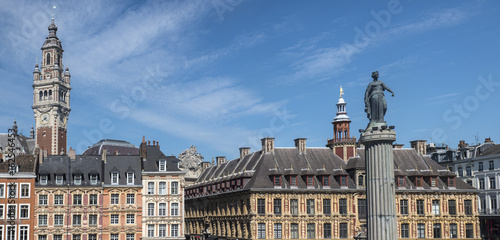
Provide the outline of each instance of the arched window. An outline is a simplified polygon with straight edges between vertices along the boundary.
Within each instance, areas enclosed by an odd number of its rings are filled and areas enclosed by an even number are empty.
[[[41,90],[39,93],[39,100],[42,100],[43,96],[43,92]]]
[[[364,176],[362,175],[358,175],[358,186],[364,186]]]
[[[47,53],[46,58],[46,65],[50,65],[50,53]]]
[[[48,98],[51,99],[52,99],[52,90],[49,90],[49,94]]]
[[[47,90],[45,90],[44,93],[44,98],[46,101],[47,97]]]

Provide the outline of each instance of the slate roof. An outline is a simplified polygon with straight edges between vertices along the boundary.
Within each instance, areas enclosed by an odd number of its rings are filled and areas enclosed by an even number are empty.
[[[18,172],[29,173],[35,173],[36,168],[36,164],[35,159],[33,155],[29,155],[23,154],[21,155],[16,155],[15,158],[15,164],[20,167],[19,168]],[[9,163],[10,162],[7,161],[0,163],[0,172],[5,173],[7,173],[9,169]]]
[[[120,140],[107,139],[103,139],[96,143],[91,147],[85,150],[82,155],[92,156],[101,155],[103,150],[106,149],[109,155],[139,155],[139,148],[132,144],[128,142]]]
[[[500,144],[496,144],[490,147],[478,156],[487,156],[491,155],[498,154],[500,153]]]
[[[147,145],[146,148],[146,158],[143,159],[143,170],[146,172],[158,172],[159,170],[159,160],[166,160],[167,166],[165,167],[167,167],[166,171],[177,171],[182,172],[182,170],[180,170],[178,166],[180,161],[177,157],[173,156],[165,156],[158,146]]]
[[[35,145],[35,139],[32,139],[25,136],[21,134],[20,134],[18,135],[17,135],[14,142],[15,144],[15,151],[14,151],[16,155],[23,154],[32,154],[34,153]],[[6,133],[0,133],[0,146],[3,152],[7,149],[8,141],[8,134]]]
[[[56,184],[56,175],[64,175],[64,186],[84,186],[101,186],[102,176],[102,162],[100,156],[86,156],[78,155],[75,160],[70,160],[69,156],[49,156],[43,159],[43,163],[39,164],[39,172],[36,184],[38,186],[62,186]],[[98,185],[90,185],[90,175],[98,173]],[[77,174],[82,174],[82,181],[80,185],[75,185],[73,181],[73,176]],[[48,183],[45,185],[41,185],[39,181],[41,175],[48,175]]]
[[[140,156],[136,155],[137,156],[126,156],[114,155],[110,155],[106,157],[106,162],[102,164],[104,164],[104,172],[103,177],[104,181],[104,185],[111,185],[111,172],[118,172],[119,176],[118,185],[121,186],[131,186],[127,184],[127,173],[134,173],[134,185],[138,186],[142,185],[141,172],[141,161]]]

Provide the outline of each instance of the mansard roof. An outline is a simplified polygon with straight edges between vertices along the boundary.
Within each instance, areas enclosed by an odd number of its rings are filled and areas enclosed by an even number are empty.
[[[48,156],[44,158],[42,163],[39,164],[39,172],[36,184],[40,186],[40,176],[48,176],[48,182],[45,186],[62,186],[56,184],[56,175],[62,175],[64,179],[64,186],[70,185],[71,186],[97,186],[90,184],[90,175],[98,174],[98,186],[100,185],[100,181],[102,178],[102,163],[101,156],[87,156],[77,155],[75,159],[71,159],[67,156]],[[82,176],[82,180],[80,185],[75,185],[73,181],[73,176],[77,174]]]
[[[101,155],[103,150],[106,149],[108,154],[119,155],[139,155],[139,148],[132,144],[126,141],[109,139],[103,139],[96,143],[91,147],[85,150],[82,155],[92,156]]]
[[[159,166],[158,164],[160,160],[165,160],[167,165],[165,166],[167,167],[166,171],[170,172],[175,171],[173,172],[177,171],[180,173],[184,173],[178,167],[178,162],[179,164],[180,160],[174,156],[168,156],[164,155],[159,146],[147,145],[146,148],[146,156],[143,160],[143,170],[146,172],[159,172]]]
[[[104,170],[103,179],[104,185],[111,185],[111,174],[112,172],[116,172],[119,174],[118,183],[117,185],[112,185],[113,186],[128,186],[133,185],[138,186],[142,185],[141,174],[140,175],[141,169],[141,161],[140,156],[137,155],[135,156],[111,155],[106,156],[106,161],[104,164]],[[134,184],[127,184],[127,173],[134,173]]]

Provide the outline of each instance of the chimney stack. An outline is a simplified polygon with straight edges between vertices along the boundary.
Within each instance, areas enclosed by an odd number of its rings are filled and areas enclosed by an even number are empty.
[[[39,164],[42,164],[44,160],[44,153],[43,149],[39,149],[38,156]]]
[[[71,161],[72,160],[76,160],[76,151],[74,148],[73,150],[71,146],[70,149],[68,151],[68,155]]]
[[[216,159],[217,166],[219,166],[227,161],[225,157],[226,156],[217,156]]]
[[[275,138],[272,138],[269,137],[261,139],[262,143],[262,151],[265,153],[269,153],[274,152],[274,142]]]
[[[150,146],[150,141],[148,139],[148,146]]]
[[[295,144],[295,148],[296,147],[300,154],[305,153],[306,153],[306,142],[307,138],[298,138],[294,140]]]
[[[240,155],[240,160],[244,158],[245,156],[249,154],[250,150],[250,147],[241,147],[240,149],[239,147]]]
[[[102,154],[102,161],[106,163],[107,159],[107,149],[103,149]]]

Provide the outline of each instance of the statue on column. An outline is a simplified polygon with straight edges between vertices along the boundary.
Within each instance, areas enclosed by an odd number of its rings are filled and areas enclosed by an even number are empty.
[[[391,93],[394,98],[394,92],[381,81],[378,80],[379,75],[378,71],[372,72],[373,81],[368,85],[365,94],[364,103],[365,101],[365,111],[369,120],[370,120],[369,126],[373,125],[378,123],[385,124],[384,117],[387,110],[387,104],[384,95],[384,89]]]

